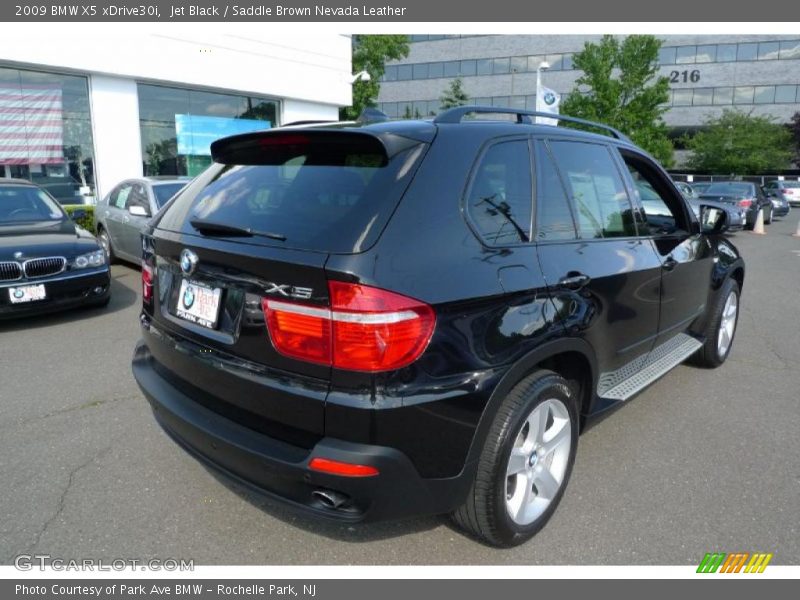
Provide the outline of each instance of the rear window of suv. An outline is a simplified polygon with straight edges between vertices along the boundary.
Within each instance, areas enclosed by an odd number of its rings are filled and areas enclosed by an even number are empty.
[[[335,253],[353,253],[365,250],[375,242],[409,183],[424,151],[425,144],[403,138],[403,143],[393,144],[393,154],[389,155],[381,140],[369,134],[323,131],[288,131],[283,133],[244,137],[219,150],[216,162],[194,180],[168,208],[158,224],[159,229],[198,234],[189,221],[197,220],[273,234],[286,240],[280,241],[259,237],[235,239],[249,243],[276,245],[288,248]]]

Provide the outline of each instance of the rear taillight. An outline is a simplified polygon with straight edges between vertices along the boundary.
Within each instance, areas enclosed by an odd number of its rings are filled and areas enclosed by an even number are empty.
[[[332,281],[329,284],[330,308],[278,301],[266,298],[262,302],[269,334],[276,349],[286,356],[342,369],[372,372],[398,369],[415,361],[427,347],[435,327],[435,314],[431,307],[421,302],[395,293],[368,286]]]
[[[143,302],[151,305],[153,297],[153,289],[154,267],[143,261],[141,270],[142,282],[142,290]]]
[[[754,200],[750,198],[746,198],[744,199],[740,199],[737,203],[739,207],[748,208],[749,208],[754,201]]]

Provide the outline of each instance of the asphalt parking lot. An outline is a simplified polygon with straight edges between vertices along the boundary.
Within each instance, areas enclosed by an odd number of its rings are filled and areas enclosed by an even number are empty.
[[[466,537],[443,517],[354,526],[314,521],[220,479],[176,446],[156,424],[131,375],[129,362],[138,331],[139,270],[118,265],[113,267],[113,297],[108,307],[0,324],[0,562],[9,565],[17,554],[44,553],[63,558],[182,558],[210,564],[697,564],[707,551],[773,551],[773,564],[800,564],[800,326],[796,306],[800,296],[800,239],[792,237],[800,211],[796,211],[767,228],[766,237],[741,232],[731,238],[748,261],[741,315],[733,353],[722,368],[712,371],[681,366],[581,437],[575,471],[563,502],[548,526],[529,543],[511,550],[493,550]]]

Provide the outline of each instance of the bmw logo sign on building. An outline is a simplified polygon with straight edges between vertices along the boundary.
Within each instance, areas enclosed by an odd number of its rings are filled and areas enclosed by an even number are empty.
[[[549,91],[544,95],[544,101],[548,106],[552,106],[556,101],[556,97],[554,93]]]
[[[180,261],[180,265],[181,269],[184,274],[189,275],[194,272],[195,269],[198,262],[198,257],[196,253],[188,249],[184,249],[181,253]]]

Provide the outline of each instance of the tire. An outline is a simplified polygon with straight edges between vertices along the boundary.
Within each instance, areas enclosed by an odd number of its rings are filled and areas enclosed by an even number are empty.
[[[765,225],[771,225],[773,221],[773,216],[774,210],[772,206],[770,206],[769,211],[769,217],[764,216],[766,217],[764,221]]]
[[[693,364],[706,368],[716,368],[723,364],[729,355],[733,344],[738,323],[739,310],[740,290],[738,283],[732,279],[727,279],[722,287],[716,303],[711,309],[711,314],[704,332],[706,341],[699,351],[690,359]],[[726,335],[721,332],[724,326],[727,330],[727,344],[723,344],[722,336]],[[733,309],[731,309],[728,301],[733,296]],[[724,321],[726,311],[728,315]],[[733,310],[733,315],[729,313]]]
[[[117,258],[114,252],[110,237],[105,229],[101,225],[98,229],[97,237],[100,244],[106,252],[107,257],[109,265],[117,263]]]
[[[542,529],[557,508],[568,482],[576,456],[578,431],[578,411],[574,392],[560,375],[548,370],[537,370],[520,381],[503,401],[492,423],[478,462],[475,478],[465,502],[452,515],[456,524],[484,542],[498,547],[511,547],[527,541]],[[536,435],[542,429],[535,429],[529,420],[544,427],[543,434]],[[511,463],[512,449],[516,458]]]

